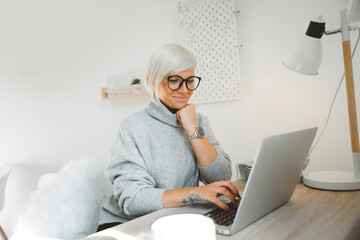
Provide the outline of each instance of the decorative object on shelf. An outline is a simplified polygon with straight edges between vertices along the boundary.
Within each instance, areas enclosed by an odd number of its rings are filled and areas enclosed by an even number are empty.
[[[141,80],[138,78],[134,78],[131,83],[131,85],[140,84],[141,84]]]
[[[144,88],[134,88],[136,89],[132,89],[132,93],[137,94],[141,93],[145,93],[146,91],[146,89]],[[134,78],[131,83],[132,86],[142,84],[140,79],[138,78]]]
[[[131,72],[128,71],[124,72],[107,76],[106,84],[108,89],[114,89],[121,88],[129,86],[133,78]],[[132,93],[131,90],[123,90],[121,93],[117,92],[112,92],[108,94],[109,99],[110,98]]]
[[[144,86],[139,78],[133,78],[131,72],[119,73],[121,74],[112,75],[107,77],[107,88],[101,88],[102,101],[128,98],[133,97],[149,95]]]
[[[345,72],[341,80],[338,88],[334,97],[333,103],[345,75],[347,96],[351,146],[354,170],[352,171],[318,171],[314,172],[304,171],[303,176],[303,181],[305,185],[316,188],[330,190],[356,190],[360,189],[360,149],[357,120],[356,106],[353,73],[350,37],[350,30],[358,30],[359,34],[358,40],[355,45],[353,53],[354,54],[360,38],[360,29],[356,26],[350,27],[349,24],[360,20],[360,0],[353,0],[349,6],[349,19],[347,19],[346,9],[340,10],[340,16],[341,28],[329,31],[325,31],[325,22],[321,17],[311,21],[303,40],[302,44],[292,57],[284,61],[284,65],[290,69],[303,74],[312,75],[318,74],[318,69],[320,65],[322,52],[320,39],[324,35],[330,35],[342,32],[342,37],[343,57]],[[319,138],[320,139],[327,125],[328,120]],[[310,151],[309,156],[318,142],[319,139]],[[331,113],[332,104],[329,112],[328,121]]]
[[[191,98],[191,102],[196,103],[202,103],[235,100],[240,98],[240,66],[239,45],[237,32],[236,15],[240,12],[235,10],[235,0],[203,0],[186,3],[185,5],[179,4],[179,21],[178,23],[180,43],[194,53],[198,63],[195,73],[203,78],[202,84]]]

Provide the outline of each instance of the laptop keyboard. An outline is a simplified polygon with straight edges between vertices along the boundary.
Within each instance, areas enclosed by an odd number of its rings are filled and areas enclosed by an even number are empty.
[[[215,224],[220,225],[228,226],[232,224],[235,218],[236,214],[239,204],[237,203],[230,202],[226,204],[230,209],[229,211],[223,210],[223,209],[219,207],[212,210],[204,214],[204,215],[209,217],[213,220]]]

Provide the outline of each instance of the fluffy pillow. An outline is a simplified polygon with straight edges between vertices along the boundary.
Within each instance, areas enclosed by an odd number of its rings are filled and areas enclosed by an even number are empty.
[[[19,217],[12,240],[19,239],[23,239],[23,236],[36,236],[49,237],[59,239],[78,239],[95,232],[98,224],[100,207],[111,193],[111,186],[104,174],[104,164],[92,157],[84,157],[67,163],[58,173],[52,174],[46,174],[41,177],[38,184],[37,190],[33,192],[28,202],[23,216]]]

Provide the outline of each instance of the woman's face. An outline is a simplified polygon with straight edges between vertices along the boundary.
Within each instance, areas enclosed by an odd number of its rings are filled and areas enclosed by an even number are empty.
[[[167,107],[175,109],[181,109],[186,106],[193,92],[187,89],[185,82],[183,84],[180,89],[179,89],[175,91],[171,90],[168,86],[167,79],[163,79],[160,83],[159,85],[158,92],[158,96],[162,103],[166,105]],[[175,75],[181,76],[184,80],[191,76],[194,76],[194,70],[190,69],[192,70],[186,70],[176,74]]]

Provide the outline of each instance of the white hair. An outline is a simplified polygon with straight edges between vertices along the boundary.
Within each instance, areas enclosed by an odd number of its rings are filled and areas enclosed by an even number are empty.
[[[150,93],[154,93],[158,98],[158,87],[160,83],[166,76],[179,73],[186,70],[194,70],[196,66],[196,60],[193,54],[189,50],[182,46],[177,44],[166,44],[157,49],[153,54],[150,59],[148,65],[146,78],[145,85],[147,89]]]

